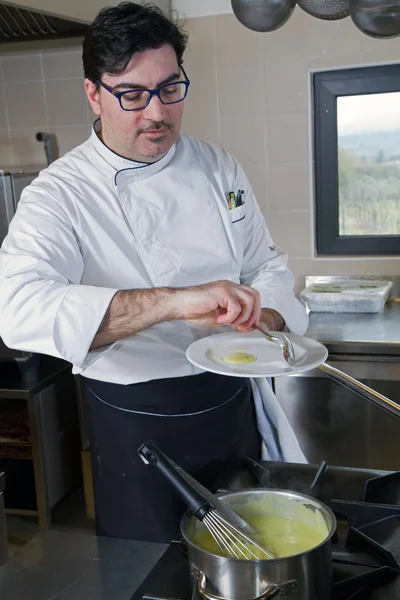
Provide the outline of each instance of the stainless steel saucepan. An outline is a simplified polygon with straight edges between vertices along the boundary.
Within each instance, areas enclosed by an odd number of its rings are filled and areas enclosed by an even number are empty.
[[[320,533],[321,542],[310,550],[292,556],[270,560],[250,560],[234,559],[214,554],[196,544],[196,535],[201,525],[188,510],[181,522],[181,532],[186,542],[193,586],[203,600],[265,600],[276,597],[283,596],[289,600],[331,600],[333,591],[331,549],[331,540],[336,528],[336,520],[331,510],[318,500],[296,492],[256,488],[236,491],[219,495],[220,500],[240,514],[242,509],[254,506],[259,516],[280,517],[302,522]]]

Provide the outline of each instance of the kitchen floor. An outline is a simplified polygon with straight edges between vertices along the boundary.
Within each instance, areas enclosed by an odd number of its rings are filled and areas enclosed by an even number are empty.
[[[55,530],[89,534],[95,534],[95,527],[94,520],[90,520],[86,516],[85,502],[83,489],[80,488],[62,500],[53,510],[53,523],[51,529]],[[27,517],[7,515],[7,527],[9,547],[9,558],[34,537],[40,531],[38,524],[37,519],[33,517]]]

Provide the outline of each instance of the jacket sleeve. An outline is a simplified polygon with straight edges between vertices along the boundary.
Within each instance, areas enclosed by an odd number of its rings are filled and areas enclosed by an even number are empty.
[[[24,190],[15,215],[10,225],[9,231],[0,251],[0,335],[7,346],[20,350],[51,355],[64,359],[82,369],[86,368],[109,348],[88,352],[112,298],[118,290],[80,284],[84,267],[83,259],[78,240],[67,212],[51,194],[34,183]]]
[[[263,308],[271,308],[279,312],[285,321],[288,330],[298,335],[302,335],[306,332],[308,325],[308,318],[305,308],[296,298],[294,294],[294,278],[287,265],[288,257],[274,243],[269,232],[251,186],[241,168],[237,165],[237,177],[236,188],[245,190],[244,198],[247,205],[243,222],[244,245],[241,275],[241,283],[251,286],[259,291],[261,298],[261,304]]]

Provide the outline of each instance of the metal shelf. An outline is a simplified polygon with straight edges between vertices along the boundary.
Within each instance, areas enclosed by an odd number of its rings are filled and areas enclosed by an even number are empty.
[[[28,516],[32,516],[36,517],[40,514],[37,510],[19,509],[5,508],[5,513],[9,515]]]
[[[0,444],[0,459],[12,459],[33,460],[32,446],[21,445],[15,444]]]
[[[6,482],[5,498],[7,514],[33,516],[38,518],[40,529],[50,528],[52,508],[70,491],[78,486],[81,481],[79,431],[76,397],[75,381],[69,363],[48,357],[42,357],[37,376],[29,380],[24,379],[19,372],[18,368],[14,363],[0,364],[1,384],[0,391],[0,402],[12,403],[22,401],[26,402],[31,442],[23,444],[0,443],[0,471],[5,470]]]

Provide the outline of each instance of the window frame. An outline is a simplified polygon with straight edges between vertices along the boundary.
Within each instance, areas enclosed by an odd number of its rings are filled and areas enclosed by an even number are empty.
[[[391,92],[400,92],[400,64],[315,72],[312,76],[314,119],[314,145],[315,209],[316,247],[317,255],[362,255],[375,256],[400,254],[400,235],[373,236],[369,235],[351,236],[339,236],[338,151],[337,112],[337,97],[342,96],[351,96]]]

